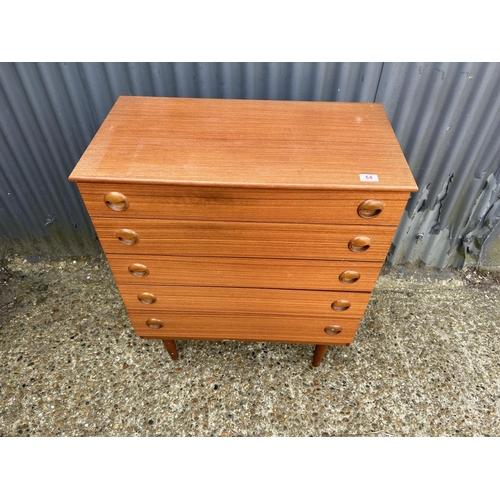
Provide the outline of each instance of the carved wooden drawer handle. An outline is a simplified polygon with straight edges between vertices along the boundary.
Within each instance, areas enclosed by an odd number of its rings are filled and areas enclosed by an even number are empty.
[[[157,300],[156,296],[154,294],[146,292],[141,292],[137,297],[140,302],[147,305],[155,303]]]
[[[336,311],[344,311],[350,308],[351,304],[349,300],[342,299],[338,299],[331,304],[331,308]]]
[[[339,279],[342,283],[349,284],[354,283],[360,279],[360,273],[356,271],[350,270],[346,270],[339,275]]]
[[[161,320],[154,318],[150,318],[146,320],[146,323],[149,328],[155,329],[159,329],[163,327],[165,325],[164,324]]]
[[[120,242],[126,245],[133,245],[138,243],[139,241],[139,237],[137,233],[131,230],[127,229],[121,229],[115,233],[117,237]]]
[[[339,325],[334,325],[336,324],[332,325],[329,325],[324,328],[325,333],[329,334],[330,335],[336,335],[342,332],[342,327]]]
[[[128,270],[131,275],[138,277],[144,277],[148,275],[149,274],[149,270],[148,269],[145,265],[137,263],[135,263],[128,266]]]
[[[348,244],[349,249],[354,252],[363,252],[369,249],[371,244],[371,240],[369,237],[365,236],[358,236],[351,239]]]
[[[357,213],[360,217],[365,218],[373,218],[377,216],[383,211],[384,205],[380,200],[369,199],[362,202],[358,207]]]
[[[124,211],[129,207],[129,203],[127,197],[121,193],[117,192],[108,192],[104,197],[104,201],[108,208],[115,211]]]

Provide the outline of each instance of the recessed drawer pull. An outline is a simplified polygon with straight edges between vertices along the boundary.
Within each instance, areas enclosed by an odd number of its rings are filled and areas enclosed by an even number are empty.
[[[354,252],[363,252],[369,249],[371,244],[371,240],[369,237],[365,236],[358,236],[351,239],[348,244],[349,249]]]
[[[360,217],[365,218],[373,218],[379,215],[382,211],[384,207],[384,204],[378,200],[369,199],[362,202],[358,207],[357,213]]]
[[[331,304],[331,308],[336,311],[344,311],[350,308],[352,303],[348,300],[342,299],[338,299]]]
[[[155,303],[157,300],[156,296],[154,294],[146,292],[141,292],[137,297],[140,302],[147,305]]]
[[[108,192],[104,197],[104,201],[108,208],[115,211],[124,211],[129,207],[129,203],[127,197],[121,193],[117,192]]]
[[[152,329],[158,329],[163,328],[164,324],[161,320],[154,318],[150,318],[146,320],[146,322],[147,326]]]
[[[143,277],[148,276],[149,272],[148,268],[145,265],[141,264],[135,263],[128,266],[128,270],[131,275],[138,277]]]
[[[139,241],[139,237],[137,233],[131,230],[127,229],[121,229],[115,233],[117,237],[120,242],[126,245],[133,245],[138,243]]]
[[[354,283],[360,279],[360,273],[356,271],[350,270],[349,270],[342,272],[339,276],[339,280],[343,283],[347,284],[351,284]]]
[[[330,335],[336,335],[342,332],[342,327],[339,325],[329,325],[324,328],[325,333],[329,334]]]

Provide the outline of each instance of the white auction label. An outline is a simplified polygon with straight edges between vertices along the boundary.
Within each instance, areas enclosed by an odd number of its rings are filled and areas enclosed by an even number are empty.
[[[360,180],[366,182],[378,182],[379,180],[379,179],[377,174],[359,174]]]

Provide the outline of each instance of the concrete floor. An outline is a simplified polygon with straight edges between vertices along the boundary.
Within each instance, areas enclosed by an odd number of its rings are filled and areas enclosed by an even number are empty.
[[[15,257],[0,265],[0,435],[7,436],[494,436],[500,435],[500,281],[495,273],[436,271],[414,268],[386,268],[380,277],[354,343],[349,347],[329,348],[319,369],[311,366],[313,346],[263,343],[178,341],[180,359],[173,363],[159,341],[145,341],[135,336],[105,259],[32,261]]]

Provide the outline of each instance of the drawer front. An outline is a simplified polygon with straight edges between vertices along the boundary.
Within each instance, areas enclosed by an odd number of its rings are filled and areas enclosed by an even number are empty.
[[[86,183],[77,184],[91,217],[136,218],[148,218],[194,220],[268,222],[339,224],[382,225],[397,226],[408,199],[408,194],[397,192],[323,191],[300,190],[192,187],[147,185]]]
[[[118,285],[121,295],[128,310],[140,310],[149,312],[188,311],[195,311],[209,313],[243,313],[300,316],[321,316],[341,319],[346,318],[360,318],[363,314],[370,298],[370,293],[364,292],[324,292],[297,290],[210,287],[209,287]]]
[[[114,219],[92,219],[104,251],[109,253],[160,255],[211,256],[274,258],[368,261],[381,261],[385,259],[394,235],[395,228],[386,226],[370,227],[349,225],[343,226],[312,224],[278,224],[177,221],[146,219],[142,220],[124,219],[119,221]]]
[[[129,315],[136,333],[140,336],[150,338],[163,338],[199,340],[234,340],[270,342],[274,341],[281,342],[327,344],[344,344],[352,342],[359,323],[359,319],[347,318],[341,321],[318,317],[245,315],[246,314],[208,314],[175,312],[158,314],[130,311]],[[329,334],[324,331],[326,327],[331,327],[331,331],[335,331],[335,327],[341,327],[341,332],[337,334]],[[149,327],[148,323],[152,324],[153,328]]]
[[[358,291],[371,292],[383,263],[364,262],[312,261],[304,260],[270,259],[170,257],[163,256],[127,256],[108,254],[107,257],[117,284],[146,285],[171,285],[288,289],[317,290]],[[349,282],[342,282],[340,277],[345,276],[347,271],[351,271]]]

